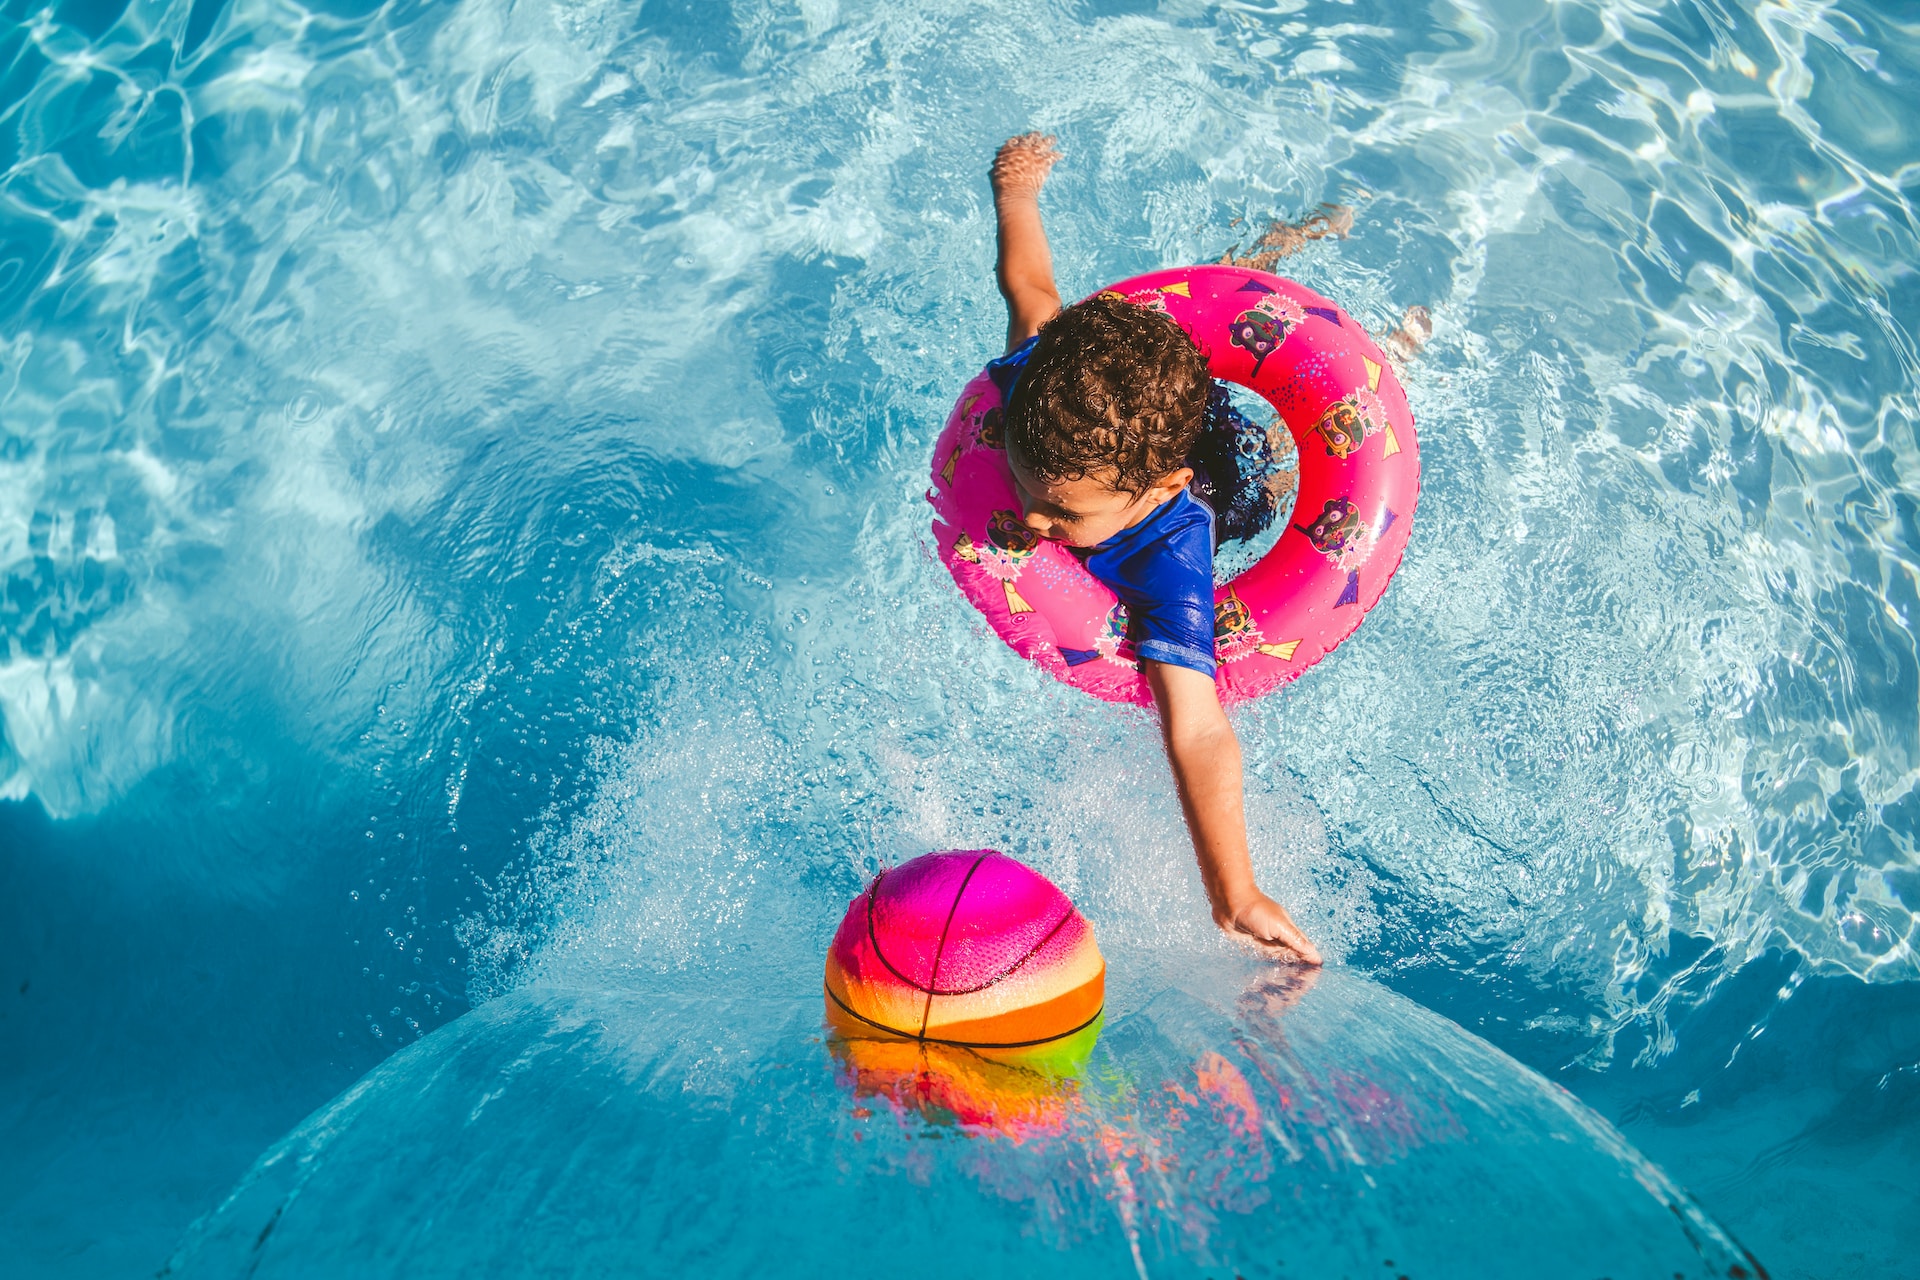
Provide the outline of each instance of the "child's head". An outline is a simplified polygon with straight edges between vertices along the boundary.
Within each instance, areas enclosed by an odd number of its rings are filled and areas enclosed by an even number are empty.
[[[1026,524],[1045,536],[1081,546],[1092,546],[1129,527],[1188,483],[1193,473],[1184,463],[1201,429],[1211,383],[1205,361],[1189,337],[1165,314],[1104,294],[1062,310],[1044,326],[1004,415],[1009,458],[1021,494]]]

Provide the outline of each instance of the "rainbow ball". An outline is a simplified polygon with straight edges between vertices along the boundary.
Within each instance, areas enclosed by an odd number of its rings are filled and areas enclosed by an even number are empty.
[[[1089,924],[1060,890],[1039,873],[993,850],[933,852],[881,873],[850,905],[829,950],[825,976],[830,1022],[844,1035],[897,1037],[982,1051],[1040,1054],[1096,1033],[1104,1002],[1105,966]]]

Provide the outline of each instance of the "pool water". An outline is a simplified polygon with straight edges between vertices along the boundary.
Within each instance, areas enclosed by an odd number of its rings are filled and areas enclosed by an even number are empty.
[[[1455,1025],[1346,971],[1293,974],[1249,958],[1113,953],[1122,982],[1086,1063],[1065,1076],[950,1049],[820,1036],[820,995],[804,980],[792,991],[583,991],[528,984],[403,1049],[268,1150],[217,1210],[194,1225],[162,1273],[170,1277],[430,1277],[487,1274],[994,1275],[1293,1278],[1374,1274],[1456,1280],[1552,1275],[1753,1278],[1762,1268],[1672,1183],[1576,1100]]]
[[[874,869],[931,848],[1000,846],[1054,876],[1123,955],[1212,945],[1152,722],[1054,685],[991,641],[930,554],[925,457],[956,390],[1000,344],[986,160],[1009,133],[1047,128],[1067,153],[1043,200],[1063,290],[1247,249],[1262,227],[1344,203],[1354,224],[1276,264],[1380,332],[1424,304],[1436,333],[1403,375],[1420,425],[1425,491],[1403,569],[1365,627],[1290,690],[1238,712],[1258,869],[1334,960],[1451,1019],[1581,1096],[1780,1278],[1898,1274],[1920,1238],[1911,1170],[1920,1150],[1920,665],[1912,635],[1920,541],[1918,28],[1891,3],[840,3],[7,3],[0,15],[0,1025],[0,1239],[22,1275],[150,1275],[281,1135],[384,1061],[493,997],[810,981],[840,909]]]

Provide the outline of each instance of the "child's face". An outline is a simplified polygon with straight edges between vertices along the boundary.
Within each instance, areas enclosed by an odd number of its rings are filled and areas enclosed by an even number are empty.
[[[1111,473],[1050,482],[1037,480],[1010,450],[1009,459],[1024,524],[1043,537],[1078,547],[1094,547],[1135,524],[1186,487],[1193,475],[1191,468],[1179,468],[1137,496],[1114,488]]]

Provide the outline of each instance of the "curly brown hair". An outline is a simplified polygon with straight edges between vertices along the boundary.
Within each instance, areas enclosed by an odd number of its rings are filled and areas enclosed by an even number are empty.
[[[1045,483],[1111,473],[1115,490],[1136,496],[1185,463],[1203,424],[1211,383],[1204,357],[1186,333],[1165,313],[1134,304],[1108,292],[1063,309],[1044,325],[1004,414],[1007,445],[1023,467]]]

